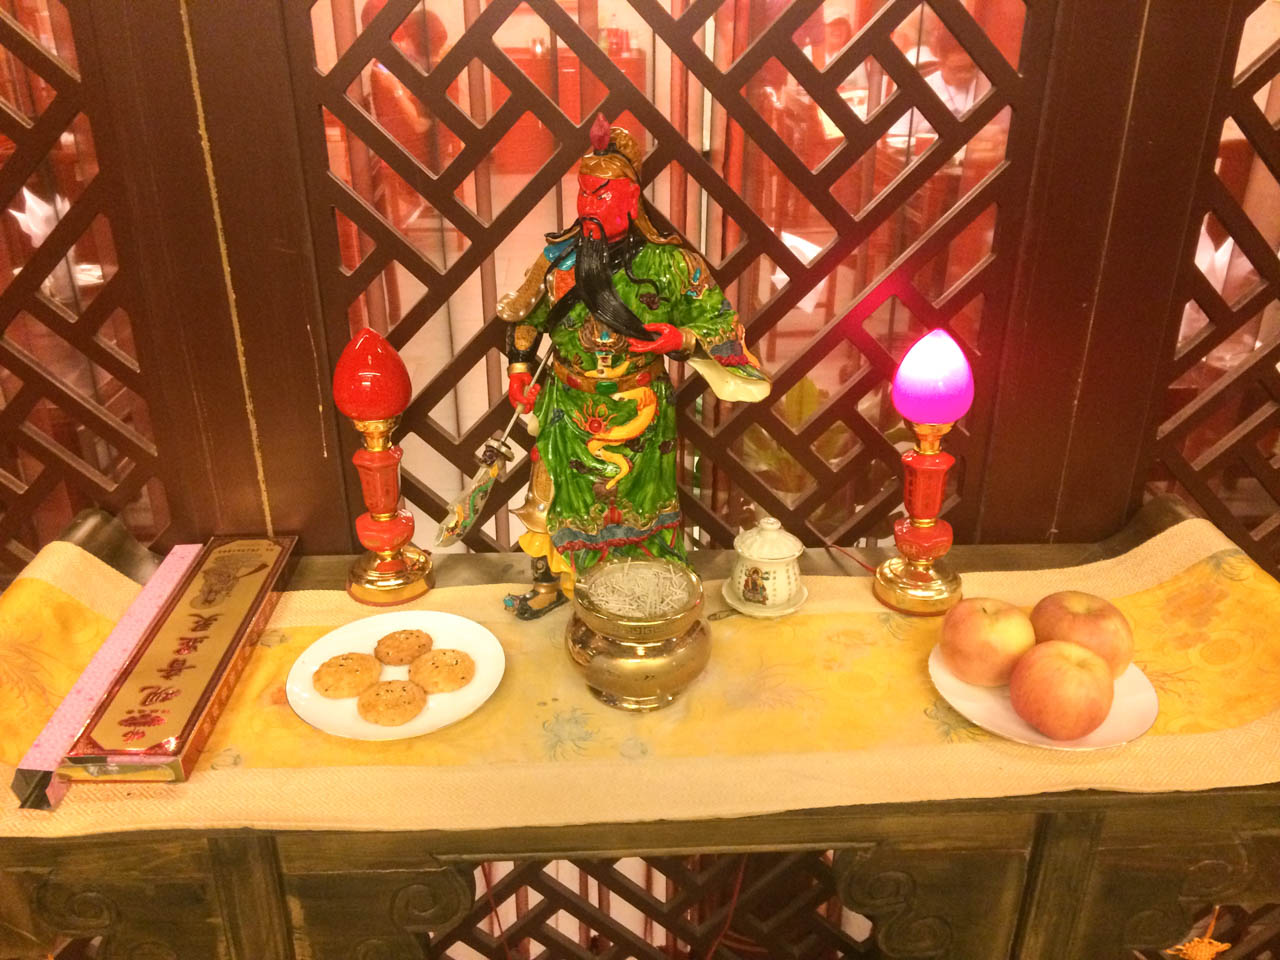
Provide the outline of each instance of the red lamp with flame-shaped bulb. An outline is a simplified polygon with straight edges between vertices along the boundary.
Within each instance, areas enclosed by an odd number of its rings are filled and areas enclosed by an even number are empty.
[[[356,519],[357,538],[367,551],[354,562],[348,576],[347,590],[355,600],[372,605],[395,605],[425,594],[430,587],[431,562],[428,554],[411,543],[415,519],[403,505],[400,497],[399,467],[403,451],[391,441],[391,434],[411,399],[411,385],[404,363],[388,341],[372,329],[364,329],[350,341],[338,360],[334,376],[334,400],[340,412],[351,419],[362,436],[364,447],[352,456],[360,478],[363,498],[368,511]]]
[[[877,568],[873,584],[874,593],[881,602],[904,613],[932,615],[943,613],[961,599],[960,577],[946,567],[942,560],[953,542],[951,526],[939,518],[945,490],[946,475],[956,459],[941,449],[941,438],[970,409],[974,394],[972,371],[962,350],[949,334],[937,328],[915,342],[901,362],[892,382],[892,400],[896,409],[912,427],[918,439],[915,448],[903,454],[905,504],[908,516],[894,522],[894,536],[900,555],[885,561]]]

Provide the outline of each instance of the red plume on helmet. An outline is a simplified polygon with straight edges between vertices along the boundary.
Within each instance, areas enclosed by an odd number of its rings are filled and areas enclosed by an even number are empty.
[[[590,132],[590,139],[593,149],[597,152],[603,152],[607,150],[610,142],[611,132],[611,126],[603,113],[599,113],[592,125]]]

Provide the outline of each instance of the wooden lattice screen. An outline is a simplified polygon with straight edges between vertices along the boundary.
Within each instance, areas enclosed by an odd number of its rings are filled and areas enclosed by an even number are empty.
[[[530,958],[636,957],[651,960],[697,957],[758,957],[825,958],[878,955],[877,940],[891,945],[905,933],[890,923],[880,925],[846,908],[839,899],[837,875],[830,852],[809,851],[747,856],[654,857],[615,860],[535,861],[488,865],[476,871],[477,896],[472,907],[454,929],[423,941],[425,956],[447,960]],[[864,891],[855,883],[846,885],[847,897],[870,908],[905,891]],[[935,946],[945,946],[945,932]]]
[[[122,517],[141,540],[150,541],[169,524],[146,399],[146,379],[139,365],[131,325],[137,319],[135,271],[113,240],[124,216],[116,176],[94,143],[94,118],[72,38],[83,36],[85,18],[53,1],[20,3],[15,15],[0,9],[0,205],[0,380],[0,572],[18,570],[82,508],[96,503]]]
[[[644,177],[657,210],[705,252],[776,380],[770,403],[727,408],[695,376],[678,384],[683,507],[705,542],[724,546],[755,503],[811,544],[882,535],[901,500],[898,457],[908,435],[887,400],[887,381],[908,345],[930,327],[947,326],[968,346],[980,386],[975,407],[950,444],[965,462],[948,505],[963,534],[966,497],[979,478],[1044,77],[1052,4],[973,0],[860,2],[832,12],[817,0],[714,2],[499,0],[463,0],[461,35],[447,36],[443,20],[412,0],[295,0],[291,16],[295,77],[324,310],[334,357],[356,324],[380,326],[409,359],[418,392],[402,422],[407,498],[429,518],[438,518],[482,441],[499,430],[509,414],[500,379],[500,324],[492,321],[495,298],[515,283],[538,249],[511,237],[537,237],[573,218],[571,174],[597,109],[645,136]],[[506,549],[513,536],[502,516],[467,540],[474,549]],[[493,511],[524,487],[527,461],[509,475],[489,504]],[[620,10],[645,25],[640,40],[610,26]],[[958,66],[970,81],[955,88],[935,77]],[[519,18],[519,44],[501,40]],[[405,104],[420,121],[405,123]]]
[[[1275,252],[1280,242],[1280,144],[1280,83],[1280,39],[1264,50],[1233,69],[1242,38],[1256,35],[1249,18],[1269,13],[1268,4],[1240,3],[1232,30],[1233,45],[1226,59],[1208,144],[1170,330],[1177,333],[1165,372],[1169,398],[1152,440],[1153,469],[1146,487],[1151,494],[1175,489],[1270,571],[1280,570],[1280,304],[1280,263]]]

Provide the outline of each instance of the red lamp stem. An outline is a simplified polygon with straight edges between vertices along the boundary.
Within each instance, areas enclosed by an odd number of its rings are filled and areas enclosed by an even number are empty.
[[[399,466],[404,452],[397,444],[383,450],[360,449],[351,457],[359,474],[364,502],[372,515],[380,518],[394,514],[398,506],[400,497]]]
[[[384,517],[377,517],[367,512],[358,517],[355,524],[358,539],[365,548],[378,555],[376,570],[384,573],[402,570],[406,564],[400,550],[411,540],[414,530],[414,518],[408,510],[403,509]]]
[[[895,520],[894,531],[895,542],[901,554],[909,561],[916,564],[935,561],[948,553],[953,541],[952,528],[948,522],[938,519],[943,503],[947,473],[955,461],[954,457],[943,451],[926,453],[917,448],[902,455],[904,471],[904,501],[909,517]]]
[[[919,526],[938,518],[943,503],[947,473],[955,462],[954,457],[946,452],[923,453],[918,450],[911,450],[902,455],[904,471],[904,500],[908,513]]]
[[[360,478],[363,498],[368,511],[357,518],[355,526],[358,539],[362,546],[377,555],[373,569],[384,574],[403,570],[406,562],[401,550],[412,540],[415,524],[412,512],[400,507],[400,463],[403,456],[402,448],[389,442],[389,434],[395,423],[394,419],[383,421],[355,421],[364,435],[366,447],[355,452],[352,459]]]

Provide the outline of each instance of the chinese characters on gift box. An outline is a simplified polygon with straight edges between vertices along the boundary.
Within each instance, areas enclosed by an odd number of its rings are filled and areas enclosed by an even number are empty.
[[[191,771],[271,615],[277,594],[276,586],[297,538],[287,537],[214,537],[171,592],[145,629],[127,663],[113,679],[75,743],[58,766],[59,774],[69,779],[185,780]]]
[[[138,688],[138,707],[128,708],[116,725],[125,728],[121,738],[127,743],[133,743],[145,737],[147,729],[164,725],[168,721],[169,709],[151,709],[182,695],[182,688],[157,684],[144,684]],[[209,632],[222,615],[214,614],[190,613],[186,615],[190,622],[187,632],[177,637],[172,648],[170,659],[154,671],[164,681],[180,679],[185,671],[196,669],[197,664],[188,660],[198,654],[203,643],[209,639]]]

